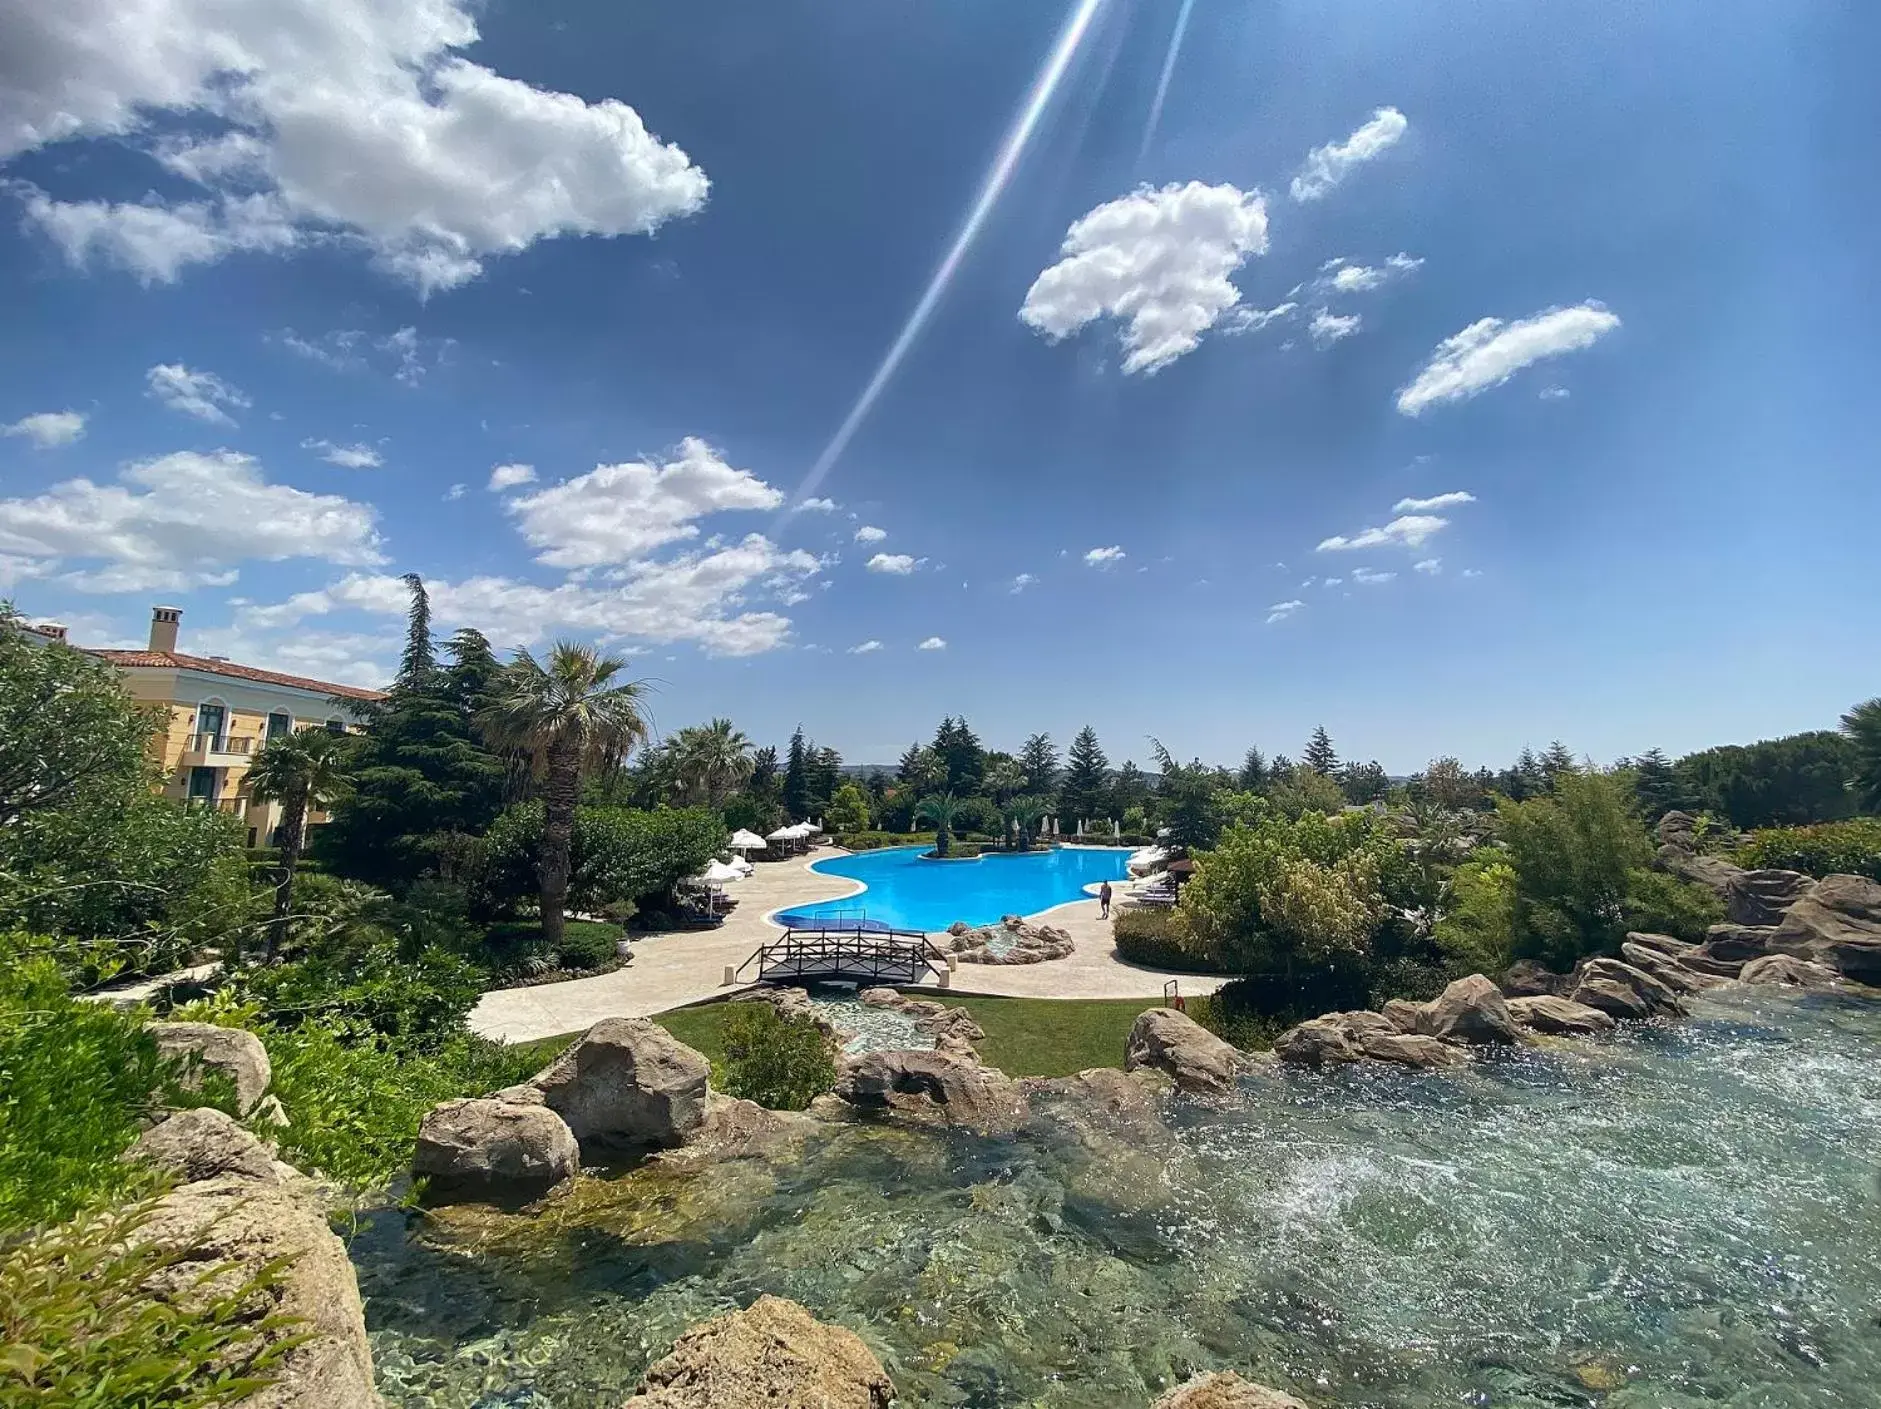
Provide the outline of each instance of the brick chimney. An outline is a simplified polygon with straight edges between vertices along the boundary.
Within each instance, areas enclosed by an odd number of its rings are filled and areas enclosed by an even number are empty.
[[[149,637],[148,649],[154,652],[174,652],[177,645],[181,608],[158,606],[153,609]]]

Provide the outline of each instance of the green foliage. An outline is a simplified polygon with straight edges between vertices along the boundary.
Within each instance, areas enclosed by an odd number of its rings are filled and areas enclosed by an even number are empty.
[[[1631,798],[1623,780],[1610,775],[1560,772],[1554,779],[1554,795],[1516,803],[1505,799],[1498,806],[1498,828],[1516,878],[1515,955],[1538,959],[1563,972],[1585,955],[1616,952],[1628,926],[1626,900],[1636,883],[1633,873],[1644,867],[1651,853],[1645,830],[1631,809]]]
[[[1367,763],[1348,763],[1337,771],[1336,778],[1344,795],[1351,803],[1361,805],[1383,799],[1390,786],[1388,777],[1382,765],[1375,760]]]
[[[1680,788],[1691,805],[1718,813],[1738,828],[1798,825],[1843,819],[1855,811],[1856,799],[1846,784],[1857,771],[1858,748],[1849,735],[1832,731],[1817,731],[1741,746],[1723,746],[1681,758],[1674,767]]]
[[[614,925],[570,920],[566,922],[558,956],[563,968],[571,970],[595,969],[611,963],[617,957],[617,944],[622,932]]]
[[[1867,812],[1881,814],[1881,696],[1854,707],[1842,717],[1841,725],[1847,739],[1849,786],[1860,806]]]
[[[1108,761],[1093,727],[1086,725],[1076,734],[1070,747],[1059,793],[1058,811],[1061,816],[1060,830],[1073,831],[1078,820],[1094,820],[1103,813],[1108,797]]]
[[[931,834],[926,832],[869,831],[844,835],[840,845],[852,851],[863,851],[920,844],[931,841]]]
[[[1667,812],[1682,808],[1686,802],[1677,771],[1661,749],[1654,748],[1631,761],[1635,802],[1640,815],[1649,823],[1654,823]]]
[[[931,746],[942,767],[943,777],[935,786],[938,791],[951,792],[964,798],[980,793],[985,770],[985,750],[963,717],[942,719]]]
[[[914,815],[915,823],[933,826],[935,838],[935,855],[944,858],[950,854],[952,835],[962,804],[951,792],[927,795],[917,803]]]
[[[1025,791],[1042,796],[1053,794],[1058,781],[1059,763],[1057,751],[1049,734],[1035,733],[1027,738],[1021,747],[1018,760],[1026,776]]]
[[[1310,812],[1334,817],[1343,810],[1346,800],[1344,792],[1333,779],[1309,767],[1303,765],[1283,770],[1277,767],[1269,782],[1266,797],[1273,810],[1288,820],[1296,820]]]
[[[1432,940],[1459,973],[1480,973],[1492,977],[1499,976],[1514,959],[1516,914],[1516,871],[1500,851],[1488,850],[1486,854],[1468,859],[1456,868],[1451,878],[1448,907],[1433,926]]]
[[[826,830],[833,834],[838,834],[867,831],[872,823],[868,794],[854,782],[846,782],[838,788],[822,820]]]
[[[804,1017],[784,1018],[767,1004],[752,1002],[728,1004],[722,1033],[726,1054],[717,1084],[729,1094],[774,1109],[801,1110],[835,1085],[836,1072],[828,1041],[814,1022]]]
[[[1725,908],[1721,900],[1709,889],[1667,874],[1643,868],[1636,868],[1628,873],[1628,885],[1623,911],[1623,930],[1665,934],[1692,942],[1702,942],[1709,926],[1725,920]]]
[[[606,807],[581,807],[575,813],[568,901],[575,909],[593,912],[608,911],[624,902],[643,907],[664,899],[678,881],[703,871],[729,836],[719,815],[704,809],[662,809],[654,811]],[[491,828],[473,887],[473,907],[484,914],[511,914],[536,892],[543,809],[533,801],[507,810]]]
[[[1317,726],[1302,755],[1302,763],[1316,773],[1326,777],[1332,776],[1338,770],[1338,757],[1329,733],[1323,726]]]
[[[1193,948],[1189,929],[1178,920],[1172,909],[1136,906],[1123,906],[1113,910],[1112,926],[1114,943],[1118,956],[1128,962],[1160,970],[1200,973],[1225,972],[1206,954]]]
[[[1747,868],[1777,868],[1801,871],[1816,877],[1853,873],[1881,883],[1881,819],[1862,819],[1800,827],[1756,831],[1736,855],[1737,863]]]
[[[1168,832],[1168,845],[1190,851],[1212,846],[1223,825],[1221,810],[1217,805],[1218,784],[1214,771],[1196,760],[1186,765],[1179,763],[1159,741],[1151,739],[1153,750],[1161,775],[1156,802],[1157,819]]]
[[[237,1403],[274,1382],[288,1352],[308,1338],[301,1321],[274,1311],[285,1266],[281,1260],[250,1270],[232,1262],[201,1261],[188,1247],[162,1248],[138,1236],[154,1214],[154,1203],[90,1215],[40,1233],[5,1250],[0,1268],[0,1409],[204,1409]],[[152,1288],[181,1286],[185,1294],[153,1294]]]

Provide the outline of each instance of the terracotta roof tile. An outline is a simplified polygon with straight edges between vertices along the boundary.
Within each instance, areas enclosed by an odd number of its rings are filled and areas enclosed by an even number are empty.
[[[135,650],[91,649],[90,653],[115,665],[129,667],[162,667],[188,669],[229,677],[296,688],[339,697],[368,701],[385,698],[383,692],[355,686],[322,681],[243,665],[228,661],[173,652]]]

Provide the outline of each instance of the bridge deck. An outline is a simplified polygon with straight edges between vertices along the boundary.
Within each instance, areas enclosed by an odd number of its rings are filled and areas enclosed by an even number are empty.
[[[755,963],[759,981],[789,984],[832,982],[887,985],[909,985],[927,982],[932,968],[945,966],[945,957],[929,943],[924,933],[910,931],[841,929],[813,930],[799,928],[790,930],[776,942],[760,947],[738,969],[740,976]]]

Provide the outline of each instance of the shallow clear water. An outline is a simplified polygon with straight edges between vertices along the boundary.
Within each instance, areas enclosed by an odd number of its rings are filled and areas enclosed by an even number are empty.
[[[1129,848],[1063,847],[1044,852],[988,855],[972,860],[927,860],[922,855],[931,847],[917,846],[885,849],[818,861],[811,870],[863,881],[867,889],[858,895],[784,910],[782,915],[880,920],[894,928],[938,932],[961,920],[970,925],[993,924],[1006,915],[1027,915],[1083,897],[1085,885],[1126,878]]]
[[[770,1290],[857,1330],[885,1360],[906,1405],[1136,1409],[1197,1368],[1235,1368],[1324,1405],[1790,1409],[1881,1404],[1881,1006],[1748,990],[1704,1002],[1695,1021],[1429,1075],[1387,1070],[1250,1076],[1240,1103],[1223,1111],[1172,1101],[1168,1129],[1108,1132],[1046,1100],[1021,1135],[999,1142],[865,1124],[837,1127],[787,1154],[683,1176],[646,1170],[599,1182],[535,1218],[472,1210],[375,1216],[353,1243],[383,1388],[393,1406],[614,1408],[687,1324]]]

